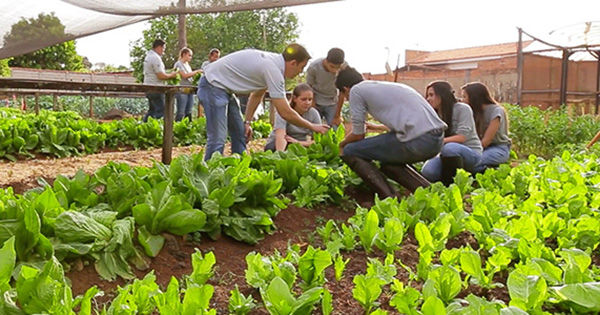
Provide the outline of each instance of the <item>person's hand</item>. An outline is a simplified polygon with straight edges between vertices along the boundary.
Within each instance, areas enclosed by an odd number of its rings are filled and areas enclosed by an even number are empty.
[[[329,128],[329,126],[328,125],[320,124],[312,124],[312,131],[323,134],[327,132]]]
[[[245,123],[244,125],[245,131],[244,133],[246,137],[246,143],[250,142],[251,138],[252,140],[253,131],[250,124]]]
[[[343,143],[340,143],[339,146],[339,155],[342,156],[343,156],[343,150],[344,146]]]
[[[299,141],[292,137],[288,135],[285,135],[284,138],[288,143],[295,143],[299,142]]]
[[[332,120],[331,124],[337,126],[341,125],[343,122],[343,118],[342,120],[341,116],[335,116]]]

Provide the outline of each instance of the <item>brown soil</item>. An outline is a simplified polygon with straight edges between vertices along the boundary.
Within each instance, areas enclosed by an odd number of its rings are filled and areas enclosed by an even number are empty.
[[[246,267],[245,256],[254,250],[264,255],[270,255],[276,251],[285,252],[288,246],[296,243],[304,247],[318,244],[316,227],[321,225],[329,219],[345,221],[354,214],[353,210],[344,210],[344,208],[354,208],[354,202],[364,207],[370,207],[373,203],[373,196],[371,192],[353,188],[348,188],[347,193],[353,198],[345,202],[349,204],[321,206],[314,209],[299,208],[292,205],[278,214],[274,220],[278,230],[255,245],[249,245],[225,236],[215,241],[202,234],[201,243],[195,243],[182,237],[168,236],[165,246],[156,258],[150,259],[150,266],[147,271],[136,271],[137,278],[143,278],[147,272],[154,270],[159,285],[165,288],[172,276],[180,279],[185,275],[191,273],[190,255],[197,249],[204,253],[211,251],[216,255],[217,263],[215,267],[215,274],[209,282],[216,289],[211,302],[213,308],[217,309],[218,314],[227,314],[230,292],[237,284],[244,295],[252,295],[258,300],[259,292],[246,284],[244,274]],[[327,277],[329,281],[326,286],[334,297],[334,309],[349,314],[363,314],[362,307],[352,298],[352,279],[355,274],[365,273],[367,254],[359,250],[343,256],[351,259],[346,268],[345,276],[340,282],[336,281],[332,270],[328,271]],[[105,292],[105,296],[97,300],[101,304],[110,301],[116,294],[116,287],[127,283],[122,279],[110,282],[101,279],[90,262],[77,261],[69,262],[71,269],[66,275],[71,280],[74,295],[82,294],[89,288],[96,285]],[[250,314],[267,314],[264,309],[256,309]],[[384,253],[371,253],[370,257],[384,257]],[[391,294],[381,298],[385,305]],[[414,252],[414,256],[418,262],[418,253]]]

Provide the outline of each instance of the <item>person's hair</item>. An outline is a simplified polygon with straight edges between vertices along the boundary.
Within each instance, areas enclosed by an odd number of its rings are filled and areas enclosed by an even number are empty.
[[[299,63],[306,61],[307,61],[312,58],[311,57],[307,50],[302,46],[298,44],[293,43],[293,44],[288,45],[284,50],[282,54],[286,62],[294,60],[298,62]]]
[[[294,100],[294,97],[298,97],[303,93],[307,91],[313,92],[313,90],[310,85],[309,85],[305,83],[300,83],[294,88],[292,94],[293,96],[290,102],[290,106],[294,109],[295,109],[296,104]]]
[[[335,65],[340,65],[344,63],[345,55],[344,51],[342,49],[338,48],[333,48],[331,49],[330,49],[327,55],[326,60],[330,63],[334,64]]]
[[[214,48],[210,50],[209,55],[218,54],[220,54],[220,50],[216,48]]]
[[[153,49],[161,46],[163,46],[167,43],[164,40],[160,39],[155,39],[153,42],[152,47]]]
[[[189,48],[185,47],[181,49],[179,55],[180,58],[187,54],[193,53],[191,52],[193,51]]]
[[[432,88],[435,94],[440,98],[441,102],[441,116],[442,120],[446,123],[448,127],[445,132],[445,137],[452,136],[452,122],[453,108],[455,103],[456,105],[457,100],[454,94],[454,91],[451,86],[447,81],[437,80],[428,84],[425,92],[427,96],[429,88]]]
[[[340,70],[337,76],[335,84],[338,90],[342,91],[346,88],[352,88],[356,84],[365,81],[363,77],[355,68],[351,67],[347,67]]]
[[[498,102],[492,97],[490,92],[486,85],[479,82],[469,82],[460,88],[465,91],[468,96],[469,104],[472,108],[477,131],[480,138],[484,135],[485,131],[483,127],[485,123],[485,120],[483,116],[483,105],[494,104],[498,105]]]

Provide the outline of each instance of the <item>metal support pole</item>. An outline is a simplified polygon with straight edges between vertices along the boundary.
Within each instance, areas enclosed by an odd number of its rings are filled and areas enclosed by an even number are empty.
[[[166,99],[164,121],[163,141],[162,152],[162,163],[166,164],[170,164],[172,159],[173,135],[174,113],[174,98],[175,91],[169,91],[166,95]]]
[[[569,58],[571,53],[566,49],[563,49],[562,68],[561,75],[560,96],[559,105],[566,105],[567,99],[567,92],[568,66]]]
[[[521,105],[522,99],[523,69],[524,58],[523,53],[523,49],[522,36],[523,32],[521,28],[518,28],[518,42],[517,65],[517,104]]]

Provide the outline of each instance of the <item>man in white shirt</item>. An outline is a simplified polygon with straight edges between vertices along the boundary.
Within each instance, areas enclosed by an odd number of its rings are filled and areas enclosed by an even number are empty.
[[[297,44],[292,44],[287,46],[281,54],[251,49],[246,49],[232,53],[207,65],[204,71],[205,75],[200,79],[198,90],[198,97],[204,109],[206,119],[207,141],[205,156],[205,160],[210,159],[213,153],[218,152],[223,153],[225,143],[228,133],[231,138],[232,153],[241,153],[245,151],[247,141],[251,140],[252,132],[250,125],[255,111],[268,89],[272,105],[284,119],[295,125],[309,129],[315,132],[324,133],[328,130],[328,126],[311,123],[303,118],[291,108],[286,97],[285,80],[293,78],[303,71],[310,57],[305,48]],[[244,121],[243,121],[239,103],[234,94],[250,94]]]
[[[168,73],[167,75],[164,64],[161,58],[164,53],[167,44],[162,39],[156,39],[153,43],[152,49],[147,52],[143,65],[143,71],[144,77],[143,84],[154,85],[165,85],[165,80],[166,80],[176,77],[177,72]],[[149,102],[149,111],[144,116],[142,121],[146,122],[149,116],[156,119],[164,117],[165,98],[165,94],[158,92],[147,92],[146,96]]]

